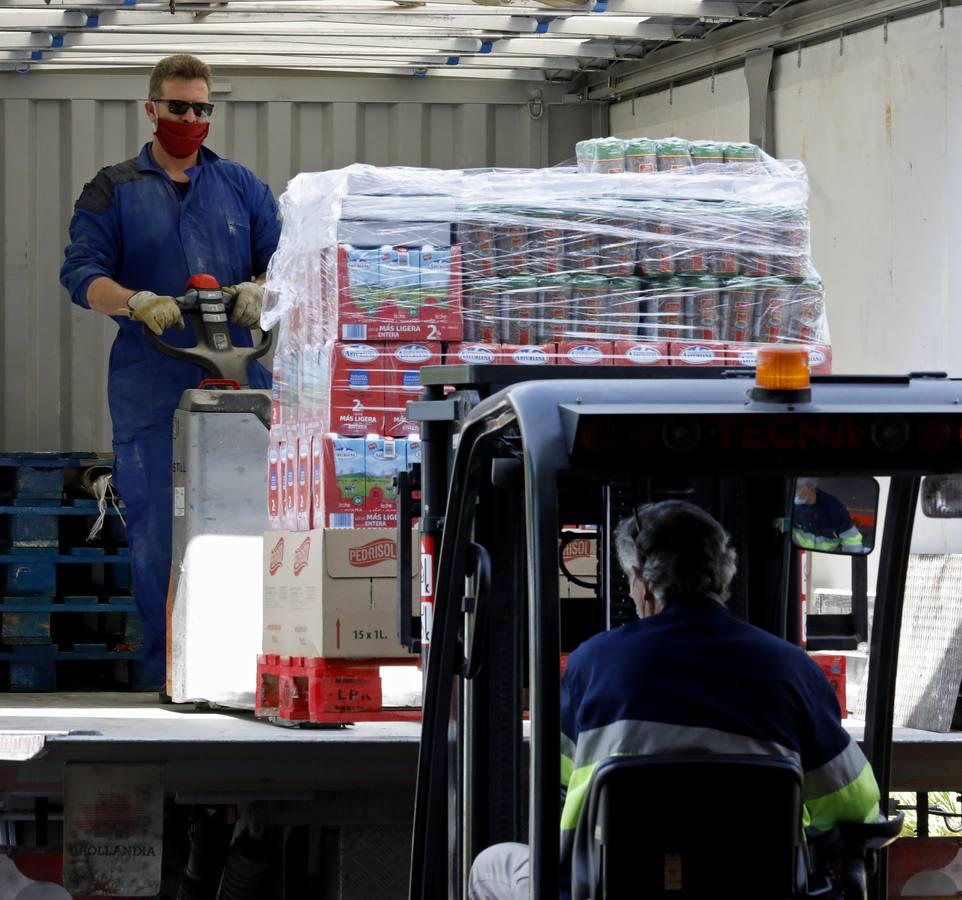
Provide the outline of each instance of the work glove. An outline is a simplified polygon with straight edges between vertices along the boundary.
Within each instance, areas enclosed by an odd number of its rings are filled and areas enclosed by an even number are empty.
[[[224,293],[234,298],[234,303],[231,318],[237,324],[247,328],[259,327],[263,297],[263,286],[254,282],[243,282],[223,289]]]
[[[182,331],[185,327],[182,314],[173,297],[168,295],[157,295],[149,291],[140,291],[127,300],[127,304],[130,318],[144,323],[155,335],[159,336],[168,328],[176,324]]]

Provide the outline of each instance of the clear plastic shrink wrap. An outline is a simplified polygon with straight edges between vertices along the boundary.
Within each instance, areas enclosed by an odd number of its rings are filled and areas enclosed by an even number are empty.
[[[450,171],[362,166],[295,177],[281,199],[282,237],[269,268],[263,324],[280,328],[275,356],[271,472],[271,522],[279,528],[388,525],[393,517],[392,472],[419,458],[418,424],[406,421],[405,403],[418,396],[420,366],[445,363],[672,365],[753,366],[755,344],[791,341],[809,346],[814,372],[829,370],[831,354],[822,285],[810,257],[807,178],[800,163],[776,161],[749,144],[603,139],[577,145],[578,169]]]

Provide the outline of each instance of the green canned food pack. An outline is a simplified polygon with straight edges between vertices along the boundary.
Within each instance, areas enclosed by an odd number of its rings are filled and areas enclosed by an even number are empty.
[[[579,172],[586,173],[618,174],[625,172],[625,151],[624,142],[616,138],[601,138],[577,142],[576,147],[576,155]]]
[[[656,142],[658,171],[680,171],[690,169],[692,164],[688,141],[680,138],[671,138],[662,140]]]
[[[608,279],[603,276],[591,274],[580,274],[575,276],[572,283],[575,312],[573,318],[577,320],[577,330],[584,335],[601,333],[604,324],[608,292]]]
[[[724,339],[725,311],[719,278],[711,276],[700,276],[689,279],[688,285],[690,292],[686,313],[693,330],[691,334],[695,340],[710,341]]]
[[[724,149],[722,145],[714,142],[699,142],[691,144],[690,153],[693,165],[720,164],[724,164]]]
[[[571,326],[571,320],[575,318],[572,285],[573,277],[567,274],[561,273],[539,277],[538,282],[541,311],[541,325],[539,341],[552,341],[564,339]]]
[[[744,278],[735,278],[724,283],[724,295],[726,311],[726,323],[725,333],[726,339],[734,343],[745,343],[753,341],[755,337],[759,288],[756,280]]]
[[[539,331],[540,303],[538,279],[528,274],[504,278],[502,288],[502,308],[504,319],[502,326],[502,338],[505,343],[522,345],[536,343]]]
[[[758,147],[750,143],[728,143],[723,146],[723,153],[725,162],[738,162],[761,161],[761,152]]]
[[[658,171],[657,158],[657,146],[655,141],[642,138],[640,139],[629,139],[625,141],[625,168],[626,172],[649,174]]]
[[[648,289],[647,316],[649,321],[647,337],[656,341],[677,340],[686,336],[687,330],[686,311],[688,291],[684,280],[678,277],[667,277],[648,280]]]
[[[639,306],[642,282],[639,277],[613,277],[609,281],[608,315],[610,322],[608,329],[610,333],[620,336],[634,336],[637,332],[639,321]]]

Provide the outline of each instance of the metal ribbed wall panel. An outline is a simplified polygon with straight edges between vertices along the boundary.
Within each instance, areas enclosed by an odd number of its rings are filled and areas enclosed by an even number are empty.
[[[111,431],[106,406],[107,357],[116,326],[104,316],[72,306],[58,281],[73,201],[99,168],[134,156],[151,135],[143,108],[147,73],[101,75],[0,74],[0,209],[3,215],[0,284],[2,291],[2,352],[0,374],[0,450],[110,449]],[[438,167],[547,166],[571,158],[576,140],[605,132],[607,124],[597,108],[561,104],[562,88],[542,84],[545,114],[536,120],[528,111],[531,85],[513,82],[493,83],[367,78],[351,79],[216,73],[214,101],[218,104],[208,144],[215,152],[249,165],[279,195],[293,174],[340,167],[355,162]]]

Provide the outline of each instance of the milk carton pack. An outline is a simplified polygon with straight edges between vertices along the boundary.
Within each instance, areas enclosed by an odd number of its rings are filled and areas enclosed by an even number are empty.
[[[420,251],[416,249],[386,247],[380,248],[379,267],[381,288],[386,307],[384,311],[385,322],[396,323],[402,332],[404,323],[418,319],[421,305],[420,270]]]
[[[358,518],[364,509],[366,488],[365,475],[365,439],[340,437],[333,435],[318,436],[322,446],[324,494],[323,503],[325,526],[331,528],[352,528],[357,526]]]
[[[397,524],[397,494],[394,483],[397,471],[406,468],[406,441],[389,438],[368,438],[365,442],[365,498],[363,510],[363,527],[391,527]]]
[[[384,432],[387,436],[396,437],[420,433],[419,423],[409,421],[407,417],[407,401],[417,400],[421,392],[420,370],[425,365],[441,365],[441,345],[437,343],[412,342],[398,345],[386,345],[383,358],[385,389],[385,423]]]
[[[338,260],[339,287],[338,296],[338,334],[344,340],[367,340],[375,338],[369,331],[371,324],[383,317],[385,306],[380,277],[380,251],[376,249],[359,249],[343,244],[339,249]]]
[[[279,445],[275,442],[271,442],[268,451],[268,515],[271,529],[278,530],[282,527],[281,503],[281,469],[279,457]]]
[[[305,427],[301,426],[296,445],[297,458],[296,471],[296,492],[295,507],[296,527],[298,531],[305,531],[310,528],[311,500],[312,493],[311,476],[311,438],[306,432]]]
[[[383,432],[385,406],[382,353],[382,347],[373,344],[339,342],[334,345],[330,394],[330,430],[338,434],[356,436]]]
[[[408,438],[406,442],[406,464],[408,468],[415,464],[422,464],[422,445],[419,438]]]

